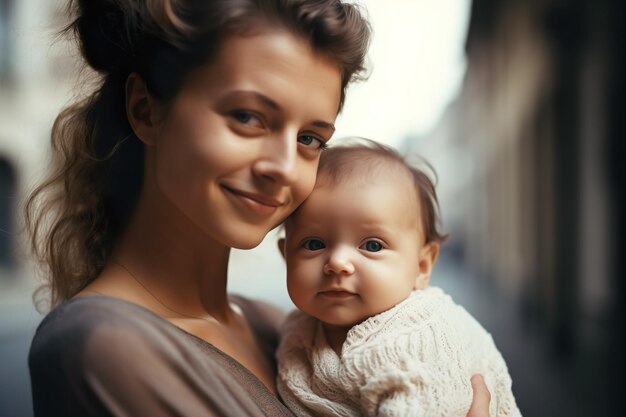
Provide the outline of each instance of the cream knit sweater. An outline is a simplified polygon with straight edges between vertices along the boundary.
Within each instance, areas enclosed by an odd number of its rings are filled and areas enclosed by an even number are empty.
[[[327,343],[321,325],[317,320],[298,311],[291,313],[283,327],[283,336],[277,352],[279,374],[277,384],[280,395],[289,408],[298,416],[391,416],[466,417],[473,397],[470,378],[474,373],[482,374],[491,394],[490,413],[491,417],[521,416],[511,391],[511,380],[505,363],[491,337],[474,318],[439,288],[431,287],[424,290],[414,291],[409,298],[391,309],[368,319],[352,328],[348,334],[339,358]]]

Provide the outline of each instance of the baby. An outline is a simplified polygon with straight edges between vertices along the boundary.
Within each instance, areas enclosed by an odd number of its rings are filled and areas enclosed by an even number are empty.
[[[521,416],[511,390],[511,379],[504,361],[490,336],[475,319],[440,289],[427,286],[444,237],[438,230],[438,205],[433,183],[425,173],[407,164],[397,152],[373,141],[332,147],[322,152],[317,181],[312,194],[285,223],[285,238],[278,242],[287,264],[287,280],[289,295],[299,310],[292,313],[284,324],[282,341],[278,349],[278,391],[285,402],[297,416],[466,416],[472,401],[471,375],[482,374],[491,394],[490,413],[492,417]]]

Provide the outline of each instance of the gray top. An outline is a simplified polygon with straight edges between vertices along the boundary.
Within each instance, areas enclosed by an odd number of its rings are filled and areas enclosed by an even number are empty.
[[[294,416],[251,372],[238,362],[209,343],[183,330],[140,306],[114,298],[96,296],[78,298],[64,303],[46,316],[39,327],[32,342],[29,359],[35,416],[186,416]],[[241,307],[253,330],[259,344],[269,357],[273,358],[278,339],[277,329],[266,306],[238,297],[232,300]]]

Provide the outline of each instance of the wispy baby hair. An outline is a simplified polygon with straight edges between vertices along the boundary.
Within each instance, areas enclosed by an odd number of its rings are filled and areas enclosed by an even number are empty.
[[[336,142],[324,151],[321,156],[318,171],[318,182],[329,181],[333,184],[356,180],[365,180],[373,175],[380,175],[390,168],[399,168],[409,173],[412,178],[419,204],[420,216],[425,237],[425,243],[436,242],[443,242],[447,236],[440,231],[441,223],[439,206],[435,186],[437,177],[434,168],[423,158],[419,156],[420,166],[408,162],[406,158],[395,149],[366,138],[348,138]]]

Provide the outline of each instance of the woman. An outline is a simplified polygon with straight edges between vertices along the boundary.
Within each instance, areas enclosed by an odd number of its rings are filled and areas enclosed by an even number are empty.
[[[97,91],[60,114],[51,132],[57,171],[32,196],[27,207],[35,252],[49,268],[49,288],[54,310],[43,320],[34,339],[29,358],[36,415],[109,415],[186,416],[291,415],[275,396],[273,355],[281,313],[266,305],[226,295],[227,267],[230,248],[253,248],[308,196],[313,187],[319,154],[333,133],[335,118],[343,103],[347,84],[362,72],[370,28],[355,6],[335,0],[177,0],[82,0],[70,3],[77,17],[72,25],[87,63],[103,76]],[[476,401],[488,401],[488,394],[476,395]]]

